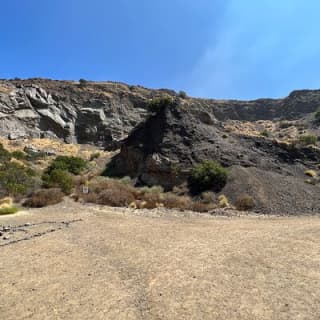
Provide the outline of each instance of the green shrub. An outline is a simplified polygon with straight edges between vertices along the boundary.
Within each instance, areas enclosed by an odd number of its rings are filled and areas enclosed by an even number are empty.
[[[206,161],[201,164],[198,164],[193,170],[191,175],[189,179],[189,186],[191,193],[198,194],[204,191],[211,190],[215,192],[219,192],[226,184],[228,175],[228,171],[224,168],[218,163],[214,161]]]
[[[265,130],[264,129],[261,133],[260,131],[260,135],[265,137],[269,137],[270,135],[269,131]]]
[[[18,212],[20,210],[17,207],[13,206],[9,207],[6,207],[0,208],[0,215],[5,215],[14,214]]]
[[[59,188],[66,194],[70,194],[72,190],[73,186],[73,182],[72,177],[69,173],[68,171],[60,169],[54,169],[54,170],[44,173],[42,177],[43,183],[46,188]]]
[[[29,168],[23,166],[13,162],[5,162],[0,167],[0,188],[6,195],[10,195],[14,196],[26,194],[31,187],[33,183],[34,172]]]
[[[10,161],[11,157],[12,157],[9,151],[6,150],[0,142],[0,163],[2,163],[6,161]]]
[[[87,162],[81,158],[77,157],[67,156],[58,156],[52,161],[51,165],[47,168],[46,173],[50,173],[50,172],[58,169],[59,170],[63,170],[73,174],[76,175],[80,174],[86,168]]]
[[[156,186],[148,187],[147,186],[139,188],[139,191],[143,193],[143,194],[150,193],[163,193],[164,191],[163,187],[161,186]]]
[[[126,176],[124,177],[119,180],[119,181],[124,184],[126,184],[124,185],[134,186],[134,181],[130,178],[132,177]]]
[[[162,96],[164,97],[156,98],[155,98],[148,102],[148,107],[152,112],[156,112],[160,110],[173,103],[173,101],[172,97],[168,96]]]
[[[92,161],[99,158],[101,156],[100,152],[96,152],[92,154],[91,153],[90,160],[91,161]]]
[[[12,157],[18,160],[24,160],[26,158],[26,154],[24,152],[17,150],[19,151],[13,151],[11,154]]]
[[[33,152],[29,151],[31,152],[26,152],[26,154],[25,159],[30,162],[34,162],[38,160],[45,159],[47,155],[46,156],[45,152]]]
[[[299,142],[305,145],[316,145],[317,143],[317,137],[314,135],[304,135],[299,137]]]
[[[183,99],[186,99],[187,97],[187,93],[184,91],[179,91],[178,96]]]
[[[84,79],[80,78],[82,79],[79,79],[79,86],[81,87],[85,87],[88,83],[88,81]]]

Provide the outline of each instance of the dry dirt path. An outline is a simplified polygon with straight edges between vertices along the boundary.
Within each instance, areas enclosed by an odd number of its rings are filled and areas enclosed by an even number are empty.
[[[101,209],[68,203],[63,205],[32,211],[15,216],[0,218],[0,225],[11,225],[11,232],[6,233],[9,239],[0,241],[0,319],[12,320],[25,319],[75,319],[79,320],[96,319],[217,319],[226,320],[257,319],[320,320],[320,217],[264,218],[241,217],[241,218],[164,216],[137,216],[125,210],[107,208]]]

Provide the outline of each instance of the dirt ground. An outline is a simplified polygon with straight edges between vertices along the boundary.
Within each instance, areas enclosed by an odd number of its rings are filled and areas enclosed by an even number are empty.
[[[103,208],[67,203],[44,209],[31,210],[14,216],[0,217],[0,230],[5,229],[0,239],[0,319],[12,320],[25,319],[86,319],[219,319],[223,320],[276,319],[304,320],[320,319],[320,217],[215,217],[177,214],[137,213],[124,209]]]

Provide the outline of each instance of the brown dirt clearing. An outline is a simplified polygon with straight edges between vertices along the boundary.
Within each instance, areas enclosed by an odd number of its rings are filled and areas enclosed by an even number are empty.
[[[0,217],[0,226],[12,226],[7,240],[0,239],[1,258],[0,263],[0,318],[8,320],[29,319],[218,319],[224,320],[241,319],[303,319],[307,320],[320,319],[320,217],[278,217],[268,218],[246,217],[215,217],[175,214],[135,214],[130,210],[86,206],[69,202],[60,205],[31,211],[13,216]]]

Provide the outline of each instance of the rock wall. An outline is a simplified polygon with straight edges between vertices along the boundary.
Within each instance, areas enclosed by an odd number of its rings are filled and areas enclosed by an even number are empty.
[[[86,82],[81,84],[77,82],[67,81],[56,81],[44,79],[30,79],[26,80],[0,80],[0,136],[16,139],[31,137],[45,137],[60,138],[67,142],[92,143],[110,149],[118,148],[121,141],[127,137],[129,133],[149,116],[148,101],[153,98],[166,94],[177,99],[177,94],[173,91],[164,89],[160,90],[152,90],[137,86],[130,86],[121,83],[105,82]],[[189,114],[195,113],[203,123],[210,125],[229,119],[252,121],[258,120],[289,119],[297,118],[304,114],[312,112],[320,105],[320,90],[315,90],[294,91],[286,99],[263,99],[252,101],[218,100],[198,99],[189,98],[183,99],[185,105],[189,107]]]

